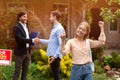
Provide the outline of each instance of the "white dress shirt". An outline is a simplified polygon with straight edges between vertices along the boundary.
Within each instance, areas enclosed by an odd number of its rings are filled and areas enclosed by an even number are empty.
[[[26,39],[29,39],[29,34],[28,30],[27,25],[22,23],[23,22],[19,22],[22,26],[26,34]],[[29,44],[27,42],[26,45],[27,49],[29,46]]]

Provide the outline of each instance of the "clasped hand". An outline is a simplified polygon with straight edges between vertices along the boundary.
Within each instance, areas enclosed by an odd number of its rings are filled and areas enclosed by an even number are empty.
[[[36,44],[40,43],[40,39],[37,37],[35,38],[34,39],[34,43]]]

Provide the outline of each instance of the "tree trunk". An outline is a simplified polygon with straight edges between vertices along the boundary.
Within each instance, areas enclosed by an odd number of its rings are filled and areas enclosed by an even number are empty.
[[[83,10],[82,15],[82,21],[85,21],[86,11],[83,7],[83,9],[82,12]]]

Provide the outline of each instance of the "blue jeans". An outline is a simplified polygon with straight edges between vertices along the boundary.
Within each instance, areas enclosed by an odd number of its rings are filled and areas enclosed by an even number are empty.
[[[94,80],[92,78],[92,74],[91,63],[86,63],[88,64],[81,65],[73,64],[71,72],[70,80]]]

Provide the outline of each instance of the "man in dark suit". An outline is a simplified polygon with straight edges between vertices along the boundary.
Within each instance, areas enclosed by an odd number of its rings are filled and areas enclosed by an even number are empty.
[[[36,41],[40,39],[36,38],[32,39],[29,38],[29,32],[27,26],[28,19],[27,14],[26,12],[19,12],[17,18],[18,16],[18,22],[14,28],[13,31],[14,31],[14,35],[16,43],[16,46],[14,50],[15,58],[15,69],[13,77],[13,80],[18,80],[20,73],[20,72],[22,69],[21,80],[26,80],[27,72],[28,72],[28,68],[30,60],[30,53],[29,55],[30,51],[30,44],[34,42],[34,43],[38,42]]]

